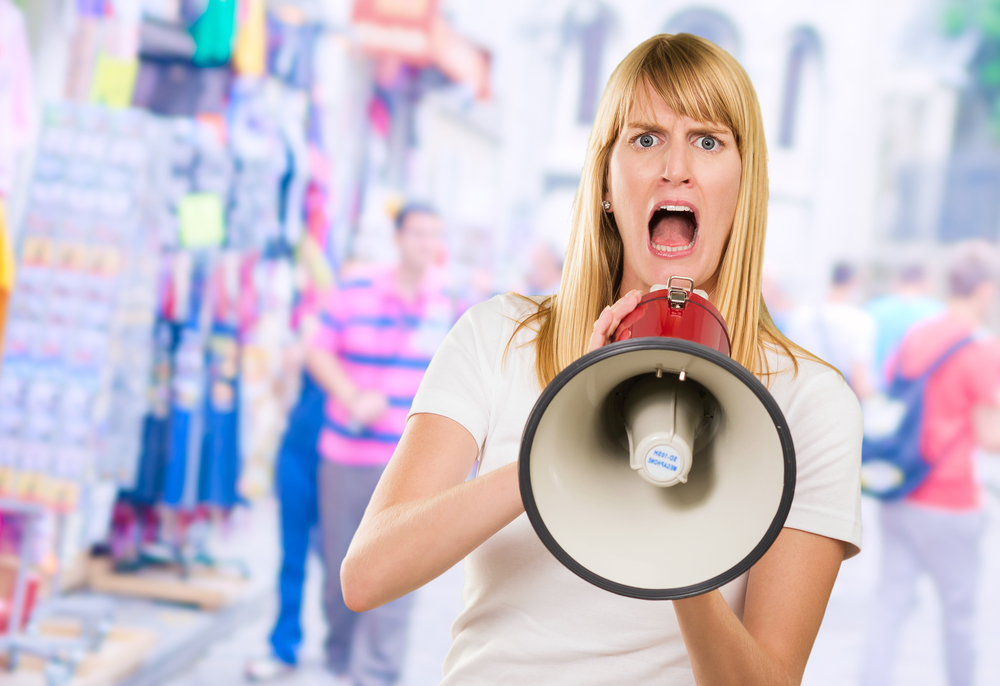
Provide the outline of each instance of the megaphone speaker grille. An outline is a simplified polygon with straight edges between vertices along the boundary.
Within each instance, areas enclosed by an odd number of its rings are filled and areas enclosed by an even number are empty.
[[[619,595],[647,599],[676,599],[701,594],[734,580],[758,561],[778,536],[790,509],[795,483],[795,455],[790,433],[777,403],[758,379],[735,361],[703,345],[675,338],[647,337],[608,344],[570,365],[543,391],[530,416],[523,435],[519,460],[519,483],[528,518],[545,546],[562,564],[587,581]],[[678,375],[710,393],[718,416],[714,417],[711,436],[696,446],[687,481],[665,488],[642,479],[629,463],[629,449],[607,424],[609,398],[628,380],[653,373]]]

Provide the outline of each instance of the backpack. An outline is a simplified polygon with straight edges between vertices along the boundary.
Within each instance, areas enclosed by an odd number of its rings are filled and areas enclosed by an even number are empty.
[[[907,495],[923,482],[930,470],[930,466],[920,452],[920,439],[923,420],[923,403],[926,384],[933,373],[955,353],[974,339],[969,336],[952,346],[918,377],[911,379],[904,377],[897,367],[887,391],[868,400],[864,403],[864,431],[861,474],[862,492],[881,500],[897,500]]]

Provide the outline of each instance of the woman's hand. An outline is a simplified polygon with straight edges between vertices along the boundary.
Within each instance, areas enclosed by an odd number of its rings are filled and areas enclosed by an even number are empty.
[[[611,339],[621,321],[637,307],[643,295],[640,290],[632,290],[612,305],[606,308],[595,322],[593,328],[593,332],[589,344],[587,353],[592,352],[607,344]]]
[[[732,611],[719,590],[673,602],[674,607],[698,686],[799,686],[844,555],[845,544],[841,541],[786,527],[765,555],[750,569],[742,623]]]

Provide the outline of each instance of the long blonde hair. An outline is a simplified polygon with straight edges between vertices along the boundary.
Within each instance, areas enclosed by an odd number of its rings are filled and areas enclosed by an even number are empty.
[[[586,158],[573,211],[571,233],[558,295],[541,302],[537,311],[519,323],[517,330],[536,323],[536,374],[542,388],[562,370],[585,353],[594,323],[605,307],[618,300],[623,271],[623,244],[613,215],[602,210],[611,151],[628,120],[630,109],[651,86],[671,109],[698,121],[723,124],[733,132],[742,162],[742,177],[732,229],[720,262],[717,285],[712,299],[728,323],[733,358],[759,377],[771,374],[763,348],[767,344],[781,349],[795,361],[795,354],[816,359],[783,336],[771,320],[761,295],[762,267],[766,230],[768,191],[767,152],[759,104],[748,75],[732,56],[709,41],[687,34],[652,36],[629,53],[613,72],[602,96],[590,136]]]

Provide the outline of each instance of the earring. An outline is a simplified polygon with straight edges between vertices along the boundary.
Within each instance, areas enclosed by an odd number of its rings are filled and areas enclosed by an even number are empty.
[[[602,205],[605,211],[607,212],[611,210],[611,203],[606,200],[602,202]]]

